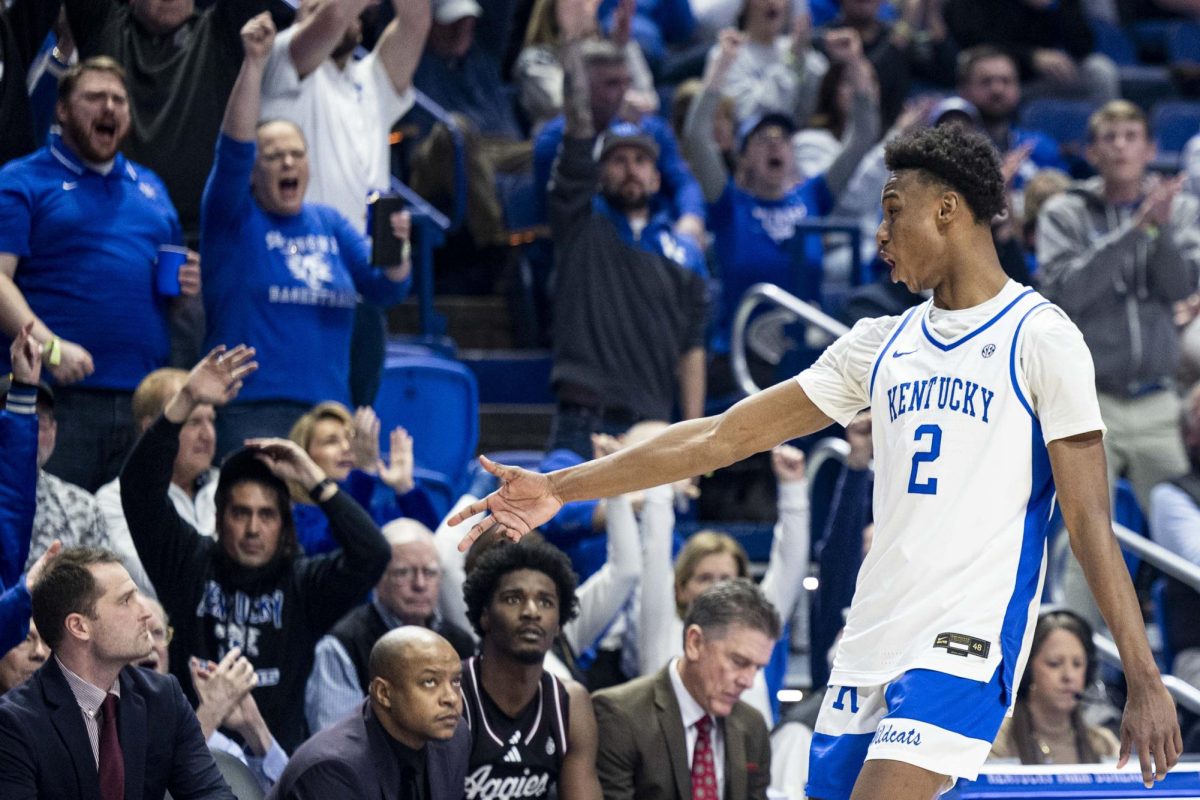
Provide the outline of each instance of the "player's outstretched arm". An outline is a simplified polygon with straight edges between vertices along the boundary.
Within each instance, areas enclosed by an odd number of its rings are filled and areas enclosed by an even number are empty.
[[[492,529],[515,540],[552,517],[564,503],[585,499],[615,496],[711,472],[789,440],[822,429],[833,422],[812,401],[795,380],[788,380],[743,400],[721,415],[676,423],[649,440],[600,459],[543,475],[481,459],[482,466],[502,480],[501,489],[459,511],[447,524],[455,525],[485,510],[491,514],[475,525],[458,547],[465,551],[478,536]]]
[[[1147,640],[1139,604],[1111,525],[1107,477],[1101,433],[1097,431],[1051,442],[1048,449],[1058,496],[1074,552],[1081,565],[1098,606],[1114,636],[1120,654],[1129,689],[1121,727],[1121,746],[1118,767],[1124,766],[1133,751],[1137,753],[1145,785],[1149,787],[1177,763],[1183,745],[1174,703],[1162,682]]]

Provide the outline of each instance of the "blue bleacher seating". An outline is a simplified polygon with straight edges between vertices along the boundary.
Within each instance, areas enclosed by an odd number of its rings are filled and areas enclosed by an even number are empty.
[[[390,431],[398,425],[404,427],[414,439],[415,477],[429,493],[439,514],[444,514],[465,488],[469,463],[474,455],[479,438],[478,391],[474,374],[459,362],[439,357],[415,355],[391,358],[383,373],[380,389],[374,407],[381,421],[381,452],[388,451]]]
[[[1182,62],[1200,63],[1200,24],[1192,22],[1182,22],[1172,26],[1167,36],[1167,50],[1168,58],[1171,63]]]
[[[1040,131],[1055,140],[1066,152],[1081,153],[1087,141],[1087,121],[1089,116],[1099,105],[1093,101],[1085,100],[1068,100],[1044,98],[1032,100],[1023,106],[1020,113],[1020,125],[1025,128]]]
[[[1166,101],[1156,105],[1151,113],[1150,123],[1158,149],[1163,153],[1180,153],[1189,139],[1200,131],[1200,101]]]
[[[1094,39],[1094,50],[1111,58],[1119,66],[1134,65],[1139,64],[1135,44],[1122,28],[1111,22],[1093,18],[1088,20]]]

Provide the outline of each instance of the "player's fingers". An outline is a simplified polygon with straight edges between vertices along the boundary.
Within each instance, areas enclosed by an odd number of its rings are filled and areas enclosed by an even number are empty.
[[[1153,748],[1153,752],[1155,775],[1155,780],[1160,781],[1165,777],[1171,765],[1168,754],[1168,744],[1166,736],[1160,736]]]
[[[1127,732],[1122,728],[1120,735],[1119,757],[1116,767],[1119,769],[1123,768],[1129,759],[1131,751],[1131,741]]]
[[[477,539],[490,528],[493,527],[492,517],[488,517],[473,526],[466,536],[459,542],[458,547],[459,552],[466,552]],[[453,524],[452,519],[449,523]],[[459,517],[463,516],[461,512]],[[470,516],[470,514],[466,514],[465,516]]]
[[[446,520],[446,524],[450,526],[455,526],[474,516],[487,510],[486,498],[482,498],[461,509],[455,514]]]
[[[1148,742],[1138,742],[1137,751],[1144,785],[1148,788],[1152,787],[1154,782],[1154,774],[1152,760],[1153,757]]]

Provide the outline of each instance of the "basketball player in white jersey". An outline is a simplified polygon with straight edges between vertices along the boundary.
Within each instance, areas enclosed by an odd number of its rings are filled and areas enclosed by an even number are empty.
[[[1176,764],[1182,745],[1175,709],[1155,667],[1131,581],[1112,532],[1102,439],[1091,358],[1076,327],[1056,308],[1003,274],[991,240],[990,221],[1004,206],[997,154],[982,137],[951,127],[916,132],[890,143],[878,245],[893,274],[912,291],[932,290],[932,299],[901,317],[862,321],[801,375],[742,401],[720,416],[675,424],[653,439],[602,459],[544,475],[483,461],[504,483],[499,491],[461,511],[451,524],[486,510],[492,513],[473,527],[462,547],[489,528],[517,539],[571,500],[616,495],[705,473],[872,408],[876,462],[874,546],[864,563],[816,732],[810,767],[809,796],[823,800],[930,800],[959,777],[974,778],[1019,684],[1039,603],[1048,519],[1056,493],[1077,556],[1120,651],[1130,691],[1121,728],[1121,765],[1135,752],[1147,787]]]

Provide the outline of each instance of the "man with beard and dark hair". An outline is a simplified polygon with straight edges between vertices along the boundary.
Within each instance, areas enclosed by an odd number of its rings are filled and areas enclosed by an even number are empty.
[[[1021,101],[1021,85],[1017,62],[1009,53],[997,46],[984,44],[963,51],[958,57],[956,78],[959,95],[976,107],[982,121],[982,130],[1002,154],[1021,148],[1029,148],[1029,154],[1017,172],[1020,185],[1038,169],[1049,167],[1066,169],[1057,144],[1048,136],[1038,131],[1019,128],[1015,123],[1017,111]]]
[[[691,238],[674,234],[670,216],[653,201],[662,180],[656,164],[659,149],[655,139],[633,124],[619,124],[608,129],[597,144],[582,47],[593,20],[585,13],[571,13],[576,3],[562,2],[558,11],[563,38],[565,136],[552,174],[549,218],[555,244],[554,328],[552,381],[559,399],[549,449],[570,448],[586,458],[592,455],[590,435],[599,431],[617,436],[641,420],[669,420],[676,400],[685,419],[703,414],[705,377],[704,331],[707,319],[706,269],[700,249]]]
[[[467,616],[481,640],[479,655],[464,660],[462,677],[463,713],[472,736],[471,756],[465,786],[465,800],[509,800],[513,798],[560,798],[564,800],[600,800],[602,794],[595,767],[598,748],[596,721],[588,693],[580,683],[560,679],[543,668],[544,659],[563,625],[577,614],[576,577],[566,556],[552,545],[532,540],[518,544],[498,542],[481,555],[462,586]]]
[[[197,405],[221,406],[236,396],[244,378],[256,369],[253,350],[240,345],[232,350],[217,347],[190,372],[187,381],[137,443],[120,476],[122,504],[139,557],[176,629],[169,651],[172,671],[185,686],[190,686],[189,658],[193,656],[219,662],[236,647],[255,665],[259,683],[252,693],[265,721],[288,752],[305,738],[304,687],[313,663],[315,644],[341,617],[362,600],[382,575],[391,555],[388,544],[365,511],[320,470],[299,445],[283,439],[251,440],[223,462],[216,495],[216,540],[202,535],[180,517],[167,493],[182,426]],[[318,557],[304,557],[298,550],[290,507],[288,482],[303,488],[328,517],[330,530],[342,548]]]
[[[145,374],[166,364],[170,350],[167,317],[169,307],[187,297],[170,298],[156,291],[155,272],[160,246],[182,244],[179,218],[164,185],[154,173],[118,152],[130,132],[130,109],[124,69],[110,58],[90,58],[71,68],[60,80],[55,114],[62,133],[52,135],[44,148],[0,170],[0,335],[11,337],[32,320],[34,337],[47,345],[46,366],[57,388],[55,401],[59,424],[57,453],[46,466],[49,472],[90,492],[115,476],[132,440],[131,394]],[[178,272],[179,295],[194,296],[200,292],[198,260],[193,254]],[[7,364],[0,361],[0,374],[7,372]]]

